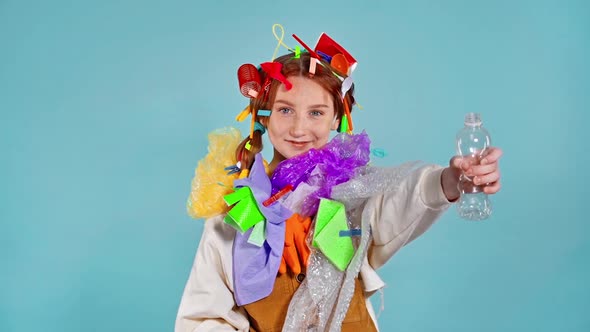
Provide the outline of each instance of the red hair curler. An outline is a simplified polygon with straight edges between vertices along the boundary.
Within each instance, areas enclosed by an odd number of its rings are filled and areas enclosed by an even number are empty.
[[[238,79],[239,83],[240,91],[245,97],[250,98],[256,98],[261,89],[261,81],[259,73],[257,69],[254,65],[250,64],[244,64],[239,67],[238,72]]]

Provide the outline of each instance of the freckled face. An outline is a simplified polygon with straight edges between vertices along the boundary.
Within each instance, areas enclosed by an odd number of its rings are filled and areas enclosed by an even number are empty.
[[[275,149],[273,164],[308,151],[312,148],[321,148],[328,142],[331,130],[337,129],[339,121],[335,120],[334,104],[332,95],[312,79],[298,76],[286,78],[292,83],[292,87],[288,92],[282,83],[278,88],[267,128],[269,138]]]

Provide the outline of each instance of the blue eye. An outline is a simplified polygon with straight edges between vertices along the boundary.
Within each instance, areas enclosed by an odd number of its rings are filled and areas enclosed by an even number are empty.
[[[292,112],[293,111],[289,108],[280,108],[278,111],[283,114],[288,114]]]
[[[324,113],[321,111],[310,111],[310,115],[312,115],[314,117],[322,116]]]

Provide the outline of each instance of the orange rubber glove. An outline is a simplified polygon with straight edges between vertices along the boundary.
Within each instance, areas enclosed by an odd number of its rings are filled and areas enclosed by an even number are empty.
[[[310,250],[305,240],[311,224],[311,217],[303,217],[296,213],[289,217],[286,221],[285,241],[281,264],[279,268],[279,273],[283,274],[287,272],[287,266],[296,274],[301,273],[301,267],[307,266],[307,262],[310,254]]]

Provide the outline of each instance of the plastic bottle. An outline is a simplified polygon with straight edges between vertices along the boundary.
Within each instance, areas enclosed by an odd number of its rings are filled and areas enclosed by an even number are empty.
[[[470,159],[472,165],[479,165],[486,149],[491,145],[491,139],[487,130],[482,127],[481,117],[479,113],[467,113],[465,116],[464,127],[456,134],[457,153],[464,158]],[[489,217],[492,212],[491,204],[487,194],[483,193],[483,187],[473,184],[473,176],[467,176],[464,172],[460,178],[458,186],[460,193],[460,198],[457,204],[457,209],[460,216],[465,219],[474,221],[483,220]]]

